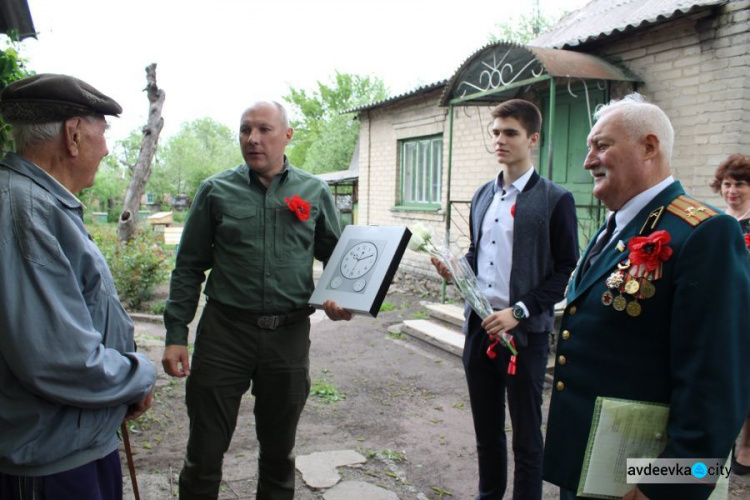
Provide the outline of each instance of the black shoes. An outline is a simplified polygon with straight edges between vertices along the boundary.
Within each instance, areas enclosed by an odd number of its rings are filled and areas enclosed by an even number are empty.
[[[749,474],[750,474],[750,465],[744,465],[736,461],[735,456],[735,452],[734,447],[732,453],[731,467],[731,471],[735,474],[739,476],[743,476]]]

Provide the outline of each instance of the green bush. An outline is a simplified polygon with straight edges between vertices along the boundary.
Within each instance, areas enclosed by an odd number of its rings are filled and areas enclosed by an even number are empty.
[[[188,211],[173,211],[173,219],[175,223],[184,223],[186,220],[189,213]]]
[[[139,230],[133,240],[127,244],[122,244],[118,241],[116,233],[116,226],[107,225],[90,227],[92,237],[99,247],[108,263],[120,298],[129,307],[135,310],[140,309],[143,303],[149,300],[153,290],[156,285],[166,282],[169,274],[169,264],[170,254],[161,247],[161,237],[149,229]]]
[[[118,204],[113,207],[107,211],[108,215],[107,222],[111,224],[118,224],[120,216],[122,212],[123,208],[122,204]]]
[[[166,304],[165,301],[160,301],[158,302],[153,304],[150,308],[150,313],[156,315],[160,315],[164,313]]]

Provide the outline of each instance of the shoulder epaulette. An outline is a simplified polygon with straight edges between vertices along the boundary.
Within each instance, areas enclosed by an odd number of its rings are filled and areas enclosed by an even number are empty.
[[[718,212],[712,208],[700,202],[685,195],[681,195],[672,201],[666,210],[694,227],[714,216],[718,215]]]

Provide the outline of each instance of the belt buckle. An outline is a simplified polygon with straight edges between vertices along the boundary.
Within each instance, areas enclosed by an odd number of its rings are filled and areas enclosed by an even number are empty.
[[[257,326],[261,328],[266,329],[275,330],[279,325],[279,316],[260,316],[257,321]]]

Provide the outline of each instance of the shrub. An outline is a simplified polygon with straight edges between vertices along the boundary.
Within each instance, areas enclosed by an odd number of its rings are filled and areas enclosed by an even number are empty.
[[[175,223],[184,223],[186,220],[189,213],[188,211],[179,211],[173,210],[173,219]]]
[[[164,282],[168,279],[170,254],[162,248],[160,236],[149,229],[145,230],[139,230],[133,240],[127,244],[123,244],[118,241],[116,233],[116,226],[106,225],[91,228],[92,237],[99,247],[108,263],[120,298],[128,307],[137,310],[149,299],[155,286]]]
[[[166,306],[165,301],[160,301],[158,302],[153,304],[150,308],[150,313],[156,315],[160,315],[164,313],[165,309]]]

